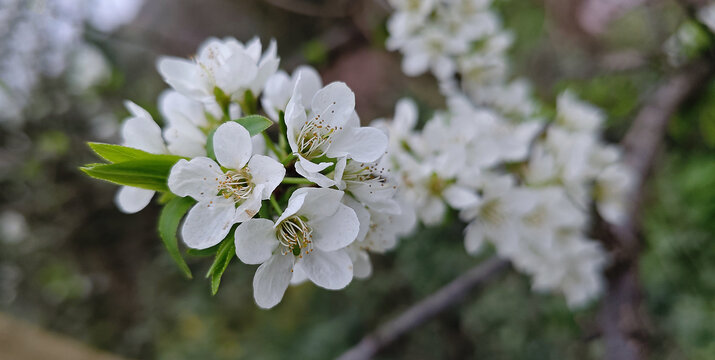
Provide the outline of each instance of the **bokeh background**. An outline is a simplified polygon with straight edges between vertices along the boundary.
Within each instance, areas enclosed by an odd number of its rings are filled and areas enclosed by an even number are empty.
[[[283,70],[308,62],[320,71],[325,81],[343,80],[356,92],[357,110],[363,121],[391,116],[396,100],[406,95],[418,100],[424,118],[444,103],[432,77],[407,78],[400,70],[400,55],[384,50],[389,5],[381,0],[153,0],[144,2],[131,21],[111,32],[81,21],[79,39],[99,50],[105,60],[104,71],[91,86],[72,86],[72,73],[95,64],[70,65],[60,74],[40,74],[19,117],[0,123],[0,312],[76,339],[94,348],[135,359],[329,359],[341,353],[371,329],[442,286],[482,260],[464,253],[460,224],[420,230],[388,255],[372,257],[376,267],[372,279],[355,281],[343,292],[330,292],[308,284],[291,289],[279,306],[269,312],[258,309],[251,298],[254,267],[233,262],[224,276],[220,292],[213,297],[204,278],[184,279],[164,250],[155,229],[159,206],[152,205],[137,215],[124,215],[113,206],[114,186],[89,179],[78,172],[78,166],[94,161],[85,141],[117,142],[117,127],[127,114],[122,101],[131,99],[157,116],[156,97],[166,87],[154,67],[158,55],[190,56],[207,36],[276,39]],[[618,142],[647,95],[680,63],[698,55],[713,39],[683,39],[685,51],[673,51],[673,35],[688,21],[689,13],[675,1],[627,0],[605,14],[595,0],[496,0],[494,5],[517,38],[511,54],[513,74],[531,80],[536,97],[551,105],[564,88],[604,109],[608,116],[606,138]],[[652,359],[715,359],[715,92],[713,79],[682,107],[669,126],[665,146],[649,182],[643,216],[645,246],[639,263]],[[378,356],[383,359],[590,359],[604,356],[596,320],[597,302],[584,310],[570,312],[562,297],[531,292],[528,278],[513,272],[393,345]],[[13,37],[18,21],[0,16],[0,70],[18,42]],[[206,258],[187,258],[196,275],[206,271],[211,262]],[[37,6],[44,1],[0,1],[0,15],[12,6]]]

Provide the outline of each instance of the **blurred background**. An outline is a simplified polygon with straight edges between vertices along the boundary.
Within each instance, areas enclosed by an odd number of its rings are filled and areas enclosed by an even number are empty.
[[[254,306],[251,283],[255,267],[233,262],[224,276],[220,292],[211,297],[208,280],[183,278],[164,249],[155,230],[158,206],[153,205],[136,215],[121,214],[112,203],[116,187],[81,175],[77,166],[94,161],[85,141],[118,142],[117,127],[127,114],[122,102],[128,98],[157,115],[156,98],[165,87],[154,67],[158,55],[190,56],[207,36],[233,36],[244,42],[257,35],[263,42],[275,37],[283,69],[290,70],[304,62],[317,67],[326,82],[343,80],[356,92],[357,110],[364,122],[392,115],[396,100],[407,95],[418,100],[424,117],[445,103],[432,77],[407,78],[400,70],[401,55],[384,50],[389,5],[383,0],[62,0],[0,0],[0,313],[73,338],[91,347],[132,359],[326,359],[335,357],[378,325],[433,292],[482,260],[465,254],[460,225],[420,230],[388,255],[372,257],[376,268],[371,279],[354,281],[344,292],[330,292],[308,284],[291,289],[278,307],[268,312]],[[551,105],[559,92],[567,88],[608,113],[607,139],[619,141],[648,94],[678,66],[698,56],[714,43],[712,34],[697,28],[682,1],[494,0],[494,5],[517,40],[511,54],[513,74],[531,80],[536,97]],[[668,127],[665,149],[650,180],[643,219],[644,246],[640,267],[652,359],[715,359],[715,81],[711,80],[683,106]],[[384,359],[590,359],[604,356],[595,315],[599,304],[571,313],[562,297],[532,293],[527,277],[513,273],[399,341],[378,356]],[[209,268],[210,259],[187,258],[196,275]]]

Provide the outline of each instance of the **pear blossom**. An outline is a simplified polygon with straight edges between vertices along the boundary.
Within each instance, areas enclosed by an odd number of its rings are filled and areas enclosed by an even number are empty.
[[[271,41],[269,46],[265,53],[261,55],[262,46],[260,41],[257,37],[244,44],[233,38],[229,37],[222,39],[210,38],[201,45],[194,61],[173,57],[161,57],[157,64],[158,69],[166,82],[176,90],[184,95],[200,101],[214,100],[216,88],[232,99],[242,101],[246,91],[250,90],[257,97],[263,89],[268,78],[277,70],[279,61],[276,52],[276,46],[275,41]]]
[[[198,202],[188,213],[181,231],[184,242],[191,248],[204,249],[217,244],[227,236],[233,224],[249,220],[258,213],[262,200],[268,199],[285,175],[285,169],[280,163],[269,157],[252,153],[252,144],[250,135],[244,127],[234,122],[227,122],[219,127],[214,134],[214,150],[218,163],[206,157],[197,157],[188,161],[183,159],[178,161],[171,170],[168,180],[169,190],[180,196],[190,196]]]
[[[334,82],[317,91],[312,99],[309,111],[304,107],[302,97],[296,88],[286,108],[285,117],[288,142],[293,153],[298,159],[294,167],[298,173],[322,187],[329,187],[336,184],[335,180],[321,173],[333,165],[338,159],[343,157],[362,162],[371,162],[376,160],[385,152],[387,145],[387,136],[379,130],[371,127],[361,127],[354,109],[355,101],[353,92],[343,82]]]
[[[248,264],[260,264],[253,281],[254,297],[257,304],[263,308],[271,308],[279,303],[291,281],[294,272],[300,272],[317,285],[324,288],[334,290],[342,289],[349,284],[353,277],[353,266],[349,253],[344,249],[357,238],[360,228],[360,223],[354,210],[341,202],[344,193],[338,190],[319,188],[300,188],[292,194],[285,210],[275,222],[268,219],[251,219],[240,224],[235,231],[236,254],[241,261]]]

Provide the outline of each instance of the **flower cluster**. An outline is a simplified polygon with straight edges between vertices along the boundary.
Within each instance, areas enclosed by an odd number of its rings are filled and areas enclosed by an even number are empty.
[[[600,142],[599,137],[604,117],[601,111],[566,92],[559,96],[555,119],[537,118],[536,103],[530,96],[526,82],[520,80],[509,83],[505,53],[511,42],[511,36],[502,29],[497,14],[489,9],[490,1],[476,0],[432,1],[395,1],[391,2],[396,9],[389,21],[390,36],[387,47],[403,52],[403,69],[407,75],[417,75],[430,69],[440,82],[440,88],[447,97],[447,110],[437,112],[419,130],[417,106],[406,98],[398,103],[392,121],[376,120],[375,126],[384,128],[390,134],[389,159],[390,169],[400,184],[398,198],[416,213],[417,218],[426,226],[442,223],[448,207],[458,211],[460,219],[466,223],[464,245],[469,254],[478,254],[486,241],[491,243],[500,256],[510,259],[516,268],[531,275],[534,290],[563,292],[571,307],[581,306],[601,292],[603,267],[607,264],[607,255],[599,243],[589,237],[591,208],[594,203],[600,216],[611,223],[625,219],[624,196],[631,187],[631,173],[620,161],[619,148]]]
[[[0,114],[0,123],[8,122],[15,123],[22,120],[22,111],[32,98],[34,89],[43,76],[56,78],[68,69],[67,80],[70,90],[77,92],[82,92],[108,75],[109,65],[103,54],[94,46],[82,40],[86,22],[101,32],[110,32],[135,18],[143,1],[141,0],[50,0],[41,2],[17,0],[0,1],[0,106],[3,110]]]
[[[125,104],[131,115],[122,125],[123,147],[92,144],[99,155],[114,163],[89,166],[83,169],[90,175],[124,185],[115,197],[119,209],[128,213],[137,212],[147,205],[157,191],[162,191],[161,203],[168,201],[160,219],[160,233],[163,219],[173,219],[176,227],[186,211],[180,233],[185,244],[196,251],[216,253],[211,277],[220,277],[233,253],[245,264],[258,265],[253,284],[255,300],[260,307],[271,308],[280,302],[288,286],[308,280],[326,289],[343,289],[354,277],[365,278],[372,272],[368,251],[382,252],[392,248],[414,221],[395,198],[397,187],[382,161],[388,145],[388,136],[377,128],[361,126],[355,108],[354,94],[344,83],[336,82],[324,85],[316,70],[300,66],[291,76],[279,70],[275,41],[264,51],[258,37],[244,44],[233,38],[220,39],[210,38],[201,45],[193,59],[163,57],[157,63],[158,70],[171,88],[160,95],[158,107],[165,124],[163,130],[147,111],[131,102]],[[274,138],[264,131],[275,124]],[[258,104],[272,120],[259,115]],[[154,169],[166,165],[167,174]],[[128,168],[137,173],[127,177]],[[174,210],[186,204],[184,212]],[[116,153],[123,153],[118,163]]]
[[[533,114],[535,107],[529,96],[529,87],[525,81],[521,80],[508,81],[509,71],[507,52],[513,42],[513,35],[502,27],[501,20],[497,13],[490,8],[492,0],[389,0],[395,10],[388,22],[389,37],[387,41],[387,49],[398,50],[403,54],[402,68],[406,75],[415,76],[429,71],[439,80],[441,90],[448,96],[464,92],[477,104],[488,106],[512,117],[527,117]]]

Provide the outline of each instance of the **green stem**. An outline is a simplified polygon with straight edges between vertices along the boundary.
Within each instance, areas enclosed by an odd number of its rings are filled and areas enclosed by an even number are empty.
[[[287,184],[312,184],[314,183],[310,180],[305,178],[299,177],[284,177],[282,181],[282,183]]]
[[[264,131],[262,134],[265,141],[267,147],[280,159],[285,158],[286,154],[279,150],[275,145],[266,132]]]
[[[297,156],[293,154],[289,154],[281,160],[281,163],[285,166],[286,166],[291,162],[297,158]]]
[[[275,196],[271,195],[270,200],[270,202],[276,212],[279,216],[283,213],[283,211],[279,205],[275,198]]]

